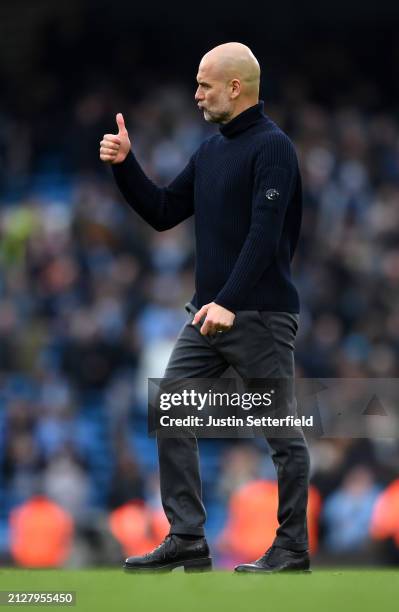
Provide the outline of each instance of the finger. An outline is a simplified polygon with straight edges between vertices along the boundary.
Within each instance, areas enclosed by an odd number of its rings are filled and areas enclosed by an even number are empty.
[[[216,332],[216,327],[214,322],[206,318],[200,330],[201,334],[204,335],[214,335]]]
[[[203,324],[200,329],[200,333],[203,335],[207,335],[211,333],[212,333],[210,321],[205,320]]]
[[[120,145],[110,141],[102,140],[101,142],[100,140],[100,145],[105,148],[108,148],[112,150],[118,151],[120,147]]]
[[[227,331],[231,329],[232,328],[232,324],[221,323],[218,327],[221,331]]]
[[[103,154],[116,156],[118,152],[118,151],[105,147],[101,147],[100,149],[100,153]]]
[[[120,139],[117,135],[109,134],[104,134],[103,139],[104,141],[120,145],[121,144],[121,140]]]
[[[192,324],[195,325],[200,322],[201,319],[206,315],[207,311],[207,310],[206,306],[203,306],[195,315],[193,319]]]
[[[124,120],[122,113],[118,113],[116,116],[116,122],[118,126],[119,134],[126,132],[126,128]]]
[[[112,161],[114,161],[116,158],[116,154],[114,154],[100,153],[100,159],[105,162]]]

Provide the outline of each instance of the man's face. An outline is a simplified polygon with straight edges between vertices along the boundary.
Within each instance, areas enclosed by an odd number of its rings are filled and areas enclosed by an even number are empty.
[[[212,67],[205,63],[201,62],[197,76],[197,80],[198,86],[195,95],[195,99],[199,107],[203,112],[205,120],[214,123],[222,123],[228,121],[232,111],[232,101],[230,97],[230,91],[229,82],[220,75]]]

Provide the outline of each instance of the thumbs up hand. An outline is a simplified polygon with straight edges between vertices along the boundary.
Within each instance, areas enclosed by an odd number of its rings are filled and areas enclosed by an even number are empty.
[[[100,143],[100,159],[104,162],[115,164],[123,162],[130,151],[131,145],[122,113],[118,113],[116,116],[116,121],[118,128],[118,132],[116,135],[112,134],[105,134]]]

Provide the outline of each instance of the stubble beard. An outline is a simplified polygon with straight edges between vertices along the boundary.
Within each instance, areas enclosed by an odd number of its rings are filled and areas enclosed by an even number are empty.
[[[207,122],[212,123],[216,123],[218,124],[227,122],[229,119],[229,113],[225,111],[225,112],[214,113],[204,109],[203,112],[204,118]]]

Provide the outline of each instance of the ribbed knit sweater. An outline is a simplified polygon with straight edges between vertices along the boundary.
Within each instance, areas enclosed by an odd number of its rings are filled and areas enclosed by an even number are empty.
[[[145,174],[131,151],[122,163],[113,165],[112,169],[119,189],[130,206],[158,232],[169,229],[195,214],[196,251],[195,294],[192,301],[198,308],[212,301],[234,312],[238,310],[259,310],[299,312],[298,294],[291,280],[290,265],[298,240],[302,208],[301,180],[293,144],[287,136],[263,111],[263,102],[259,102],[220,127],[219,132],[203,142],[191,158],[185,168],[171,184],[163,188],[157,187]]]

